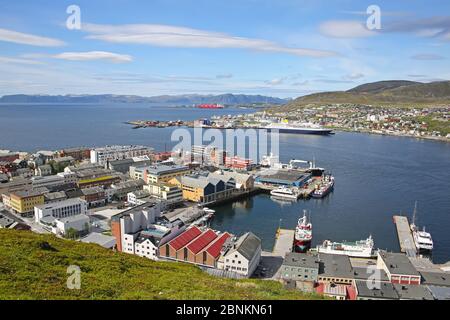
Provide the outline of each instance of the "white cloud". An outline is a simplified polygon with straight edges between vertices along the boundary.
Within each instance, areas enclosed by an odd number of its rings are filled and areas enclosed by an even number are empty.
[[[50,47],[62,46],[66,44],[63,41],[56,39],[18,32],[6,29],[0,29],[0,41],[10,42],[29,45],[35,46]]]
[[[302,56],[314,57],[318,58],[334,56],[338,54],[330,51],[302,48],[294,48],[281,45],[267,40],[232,36],[227,34],[196,29],[166,25],[141,24],[137,25],[109,25],[83,24],[82,29],[90,34],[86,38],[105,41],[114,43],[141,44],[165,47],[206,48],[238,48],[269,52],[276,52]]]
[[[355,72],[357,73],[352,73],[347,75],[343,77],[346,80],[355,80],[360,79],[365,77],[365,75],[361,73]]]
[[[434,54],[422,53],[424,54],[417,54],[411,57],[411,59],[416,60],[432,61],[435,60],[443,60],[446,58],[440,55]]]
[[[229,74],[220,74],[216,75],[216,79],[229,79],[233,77],[233,74],[227,73]]]
[[[364,24],[358,21],[344,20],[329,21],[325,22],[320,25],[319,30],[324,36],[335,38],[361,38],[373,36],[378,33],[374,31],[368,30]]]
[[[81,61],[102,60],[106,60],[111,62],[118,63],[130,62],[134,59],[130,55],[126,55],[108,52],[100,51],[92,51],[88,52],[66,52],[49,56],[53,58],[74,61]]]
[[[265,82],[266,84],[271,85],[273,86],[282,84],[284,83],[284,79],[282,78],[276,78]]]
[[[42,64],[42,62],[28,59],[14,58],[2,56],[0,56],[0,63],[10,63],[17,64],[34,65],[38,65]]]

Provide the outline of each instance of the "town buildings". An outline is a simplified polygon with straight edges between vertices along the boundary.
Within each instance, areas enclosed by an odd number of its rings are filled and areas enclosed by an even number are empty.
[[[131,145],[129,146],[108,146],[99,148],[95,148],[90,151],[90,157],[91,163],[96,163],[104,165],[109,161],[126,159],[141,156],[151,156],[154,150],[151,148],[144,146],[137,146]]]
[[[51,216],[56,219],[69,217],[82,214],[85,215],[88,213],[88,206],[87,202],[81,199],[78,198],[74,199],[70,199],[63,201],[53,203],[49,204],[36,205],[34,208],[34,215],[35,221],[39,223],[42,218]]]
[[[388,274],[389,279],[392,283],[420,285],[421,281],[421,275],[416,269],[406,255],[399,253],[392,253],[380,250],[378,253],[377,266],[380,269],[384,270]]]

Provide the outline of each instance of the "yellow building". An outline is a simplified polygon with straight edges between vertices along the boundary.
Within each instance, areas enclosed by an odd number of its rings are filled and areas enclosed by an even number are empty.
[[[195,202],[203,204],[210,203],[230,197],[233,193],[234,188],[229,187],[223,180],[213,178],[209,178],[204,176],[198,175],[194,175],[190,176],[185,176],[177,178],[174,178],[169,181],[170,184],[175,185],[182,189],[183,199],[189,201]]]
[[[164,165],[156,165],[142,168],[144,181],[148,184],[154,184],[165,183],[170,181],[174,178],[179,177],[190,174],[190,169],[186,166],[172,165],[174,166]]]
[[[41,191],[18,191],[20,192],[10,193],[10,206],[15,212],[20,214],[25,215],[33,214],[35,205],[36,206],[44,204],[44,193]]]

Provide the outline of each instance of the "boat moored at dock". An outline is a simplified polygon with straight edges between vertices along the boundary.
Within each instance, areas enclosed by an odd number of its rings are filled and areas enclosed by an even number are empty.
[[[416,201],[413,215],[413,219],[411,224],[410,227],[414,241],[414,243],[418,252],[430,252],[432,251],[434,246],[432,238],[430,233],[426,232],[425,227],[423,227],[423,230],[420,230],[416,223],[417,206],[417,202]]]
[[[296,227],[295,231],[293,247],[293,251],[299,253],[304,253],[308,251],[311,247],[312,237],[312,224],[309,220],[306,214],[306,210],[303,210],[303,216],[298,221],[297,227]]]
[[[324,243],[316,248],[315,251],[322,253],[330,254],[345,255],[350,257],[369,258],[376,256],[376,254],[374,251],[374,242],[371,236],[365,240],[350,242],[333,242],[329,240],[325,240]]]
[[[278,188],[273,190],[270,192],[271,196],[282,199],[295,200],[296,200],[299,198],[299,194],[295,189],[286,187],[284,186],[282,186]]]
[[[334,177],[331,175],[325,175],[321,184],[317,186],[317,188],[312,192],[311,196],[314,198],[323,198],[327,196],[332,190],[333,192],[335,182]]]

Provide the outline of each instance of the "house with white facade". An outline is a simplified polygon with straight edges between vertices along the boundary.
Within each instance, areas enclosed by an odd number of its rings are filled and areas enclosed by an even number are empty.
[[[219,269],[230,271],[249,277],[251,276],[256,269],[260,261],[261,255],[261,241],[257,236],[250,232],[248,232],[238,239],[234,239],[226,245],[217,264]]]

